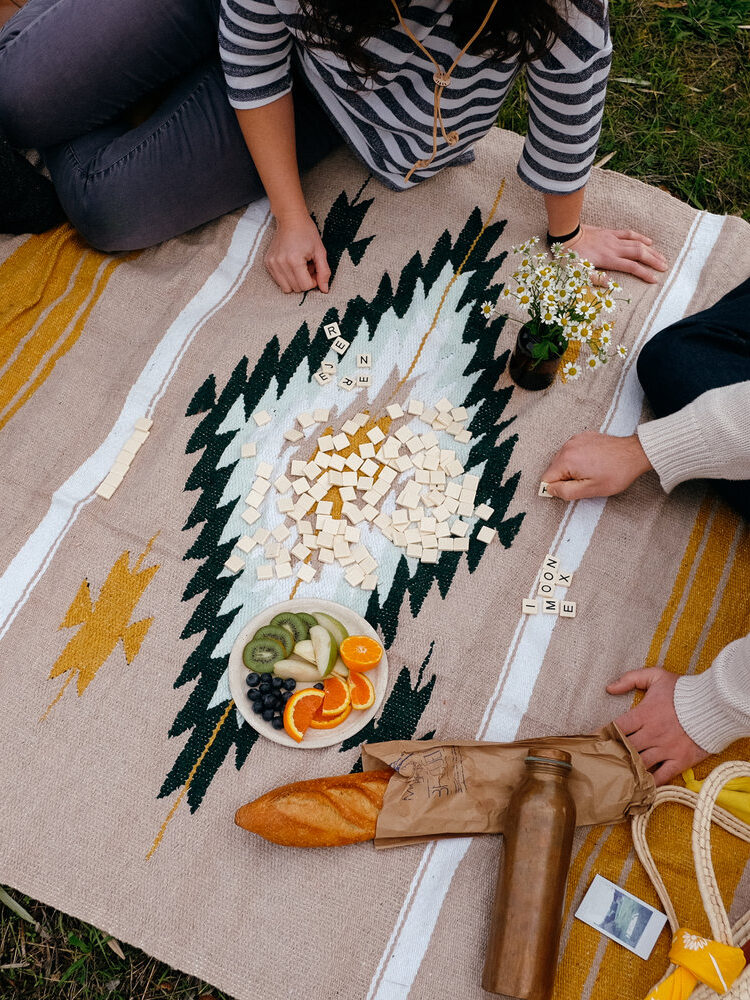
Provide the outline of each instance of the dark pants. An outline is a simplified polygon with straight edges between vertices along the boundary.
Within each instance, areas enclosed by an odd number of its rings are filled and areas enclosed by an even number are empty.
[[[218,54],[218,0],[30,0],[0,32],[0,130],[14,147],[40,149],[64,208],[72,223],[95,248],[107,251],[132,250],[154,245],[264,196],[264,190],[227,97]],[[295,78],[294,93],[298,162],[302,171],[316,164],[342,140],[302,80]],[[164,87],[168,93],[144,123],[132,128],[123,113],[142,98]]]
[[[708,390],[750,380],[750,277],[709,309],[679,321],[659,333],[643,349],[637,361],[638,377],[656,417],[662,417],[677,411]],[[750,481],[712,480],[712,484],[726,502],[746,519],[750,520]],[[710,440],[710,427],[706,433]]]

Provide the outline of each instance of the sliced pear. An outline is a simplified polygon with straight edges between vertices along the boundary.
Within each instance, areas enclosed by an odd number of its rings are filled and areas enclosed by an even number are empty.
[[[345,678],[349,676],[349,670],[343,662],[339,657],[334,665],[333,669],[333,673]]]
[[[298,641],[294,647],[294,654],[313,664],[316,663],[314,647],[311,639]]]
[[[290,678],[302,682],[314,682],[320,680],[320,674],[316,666],[306,662],[296,660],[286,659],[277,662],[274,666],[274,672],[275,676],[285,679]]]
[[[317,625],[310,628],[310,636],[315,652],[316,665],[320,677],[328,676],[333,671],[338,655],[338,644],[329,630],[321,625]]]
[[[326,628],[333,637],[338,647],[349,635],[348,631],[340,621],[325,613],[317,612],[313,615],[317,620],[320,626]]]

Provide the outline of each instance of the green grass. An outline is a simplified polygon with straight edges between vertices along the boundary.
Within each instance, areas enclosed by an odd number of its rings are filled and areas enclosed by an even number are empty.
[[[191,977],[178,973],[133,948],[122,946],[101,931],[15,893],[10,896],[28,911],[36,923],[31,924],[0,904],[0,1000],[231,1000],[225,994]]]
[[[750,24],[750,0],[610,0],[615,54],[599,157],[615,153],[606,166],[661,187],[699,209],[750,217],[750,31],[738,26]],[[123,945],[124,959],[117,955],[102,932],[17,895],[38,922],[36,928],[0,904],[0,999],[5,1000],[196,1000],[225,1000],[224,994],[149,958],[137,950]],[[516,92],[503,110],[498,124],[524,133],[527,127],[522,93]],[[616,78],[647,81],[647,85],[620,82]]]
[[[598,158],[614,153],[605,166],[662,188],[699,209],[750,218],[750,31],[739,26],[750,25],[750,0],[611,0],[610,7],[614,55]],[[516,92],[500,113],[499,125],[519,132],[526,132],[526,112],[523,94]]]

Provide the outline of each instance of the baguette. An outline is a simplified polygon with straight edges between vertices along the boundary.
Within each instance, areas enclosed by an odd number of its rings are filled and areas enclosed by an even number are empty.
[[[286,846],[307,847],[341,846],[369,840],[375,837],[377,819],[392,770],[365,772],[298,782],[279,787],[237,809],[234,822],[242,828],[259,835],[269,841]]]

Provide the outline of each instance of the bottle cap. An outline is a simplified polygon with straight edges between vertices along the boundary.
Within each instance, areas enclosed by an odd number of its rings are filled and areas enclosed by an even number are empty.
[[[546,762],[558,764],[569,768],[572,767],[572,761],[570,753],[553,747],[546,748],[541,746],[539,749],[525,758],[525,762]]]

